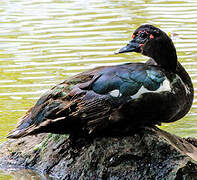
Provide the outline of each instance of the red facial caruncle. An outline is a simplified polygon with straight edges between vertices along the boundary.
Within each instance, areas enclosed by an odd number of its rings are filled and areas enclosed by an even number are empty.
[[[149,37],[151,39],[153,39],[154,37],[151,33]]]

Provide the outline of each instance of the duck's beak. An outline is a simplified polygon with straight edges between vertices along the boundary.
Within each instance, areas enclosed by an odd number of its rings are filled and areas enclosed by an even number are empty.
[[[115,54],[123,53],[130,52],[141,52],[140,45],[138,42],[137,43],[135,39],[132,39],[126,46],[122,48],[117,50],[116,52],[115,50]]]

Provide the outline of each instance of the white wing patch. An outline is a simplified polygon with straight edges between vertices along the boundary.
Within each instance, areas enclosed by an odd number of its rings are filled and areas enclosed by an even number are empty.
[[[165,79],[163,82],[163,83],[157,90],[153,91],[149,90],[145,88],[144,87],[144,86],[141,87],[135,95],[129,97],[133,98],[131,99],[136,99],[137,98],[142,94],[150,92],[155,93],[157,93],[167,91],[171,91],[170,83],[168,79]]]
[[[122,95],[118,89],[114,89],[116,90],[111,91],[109,94],[113,97],[120,97]]]
[[[165,91],[171,91],[170,83],[168,79],[165,79],[163,82],[163,83],[157,90],[153,91],[147,89],[143,86],[139,89],[137,93],[131,96],[129,96],[133,99],[134,99],[138,98],[141,94],[150,92],[155,93],[157,93]],[[114,89],[116,90],[111,91],[109,94],[113,97],[121,97],[122,95],[118,89]]]

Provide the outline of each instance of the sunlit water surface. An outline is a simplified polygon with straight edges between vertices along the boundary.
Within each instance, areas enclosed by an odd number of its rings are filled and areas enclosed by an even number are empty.
[[[190,113],[180,121],[169,124],[163,124],[162,128],[177,135],[185,137],[190,136],[197,137],[196,129],[197,129],[196,117],[197,111],[197,101],[196,97],[197,83],[197,1],[193,0],[182,1],[174,0],[129,0],[69,0],[65,1],[61,0],[36,0],[32,1],[20,0],[0,0],[0,71],[1,75],[0,80],[0,122],[0,142],[6,141],[6,134],[16,126],[17,119],[24,114],[27,109],[33,105],[41,94],[70,76],[93,67],[104,65],[112,65],[128,62],[144,61],[148,59],[138,54],[128,54],[114,55],[113,52],[124,45],[130,40],[132,31],[141,24],[150,23],[159,27],[167,32],[171,32],[178,53],[179,59],[187,70],[192,78],[195,89],[195,99]],[[0,179],[26,179],[22,176],[11,173],[7,174],[0,173]],[[29,179],[36,179],[35,175],[29,174]]]

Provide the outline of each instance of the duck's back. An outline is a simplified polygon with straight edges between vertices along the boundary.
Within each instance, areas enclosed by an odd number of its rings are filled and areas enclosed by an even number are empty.
[[[179,76],[173,73],[169,73],[157,66],[151,64],[137,63],[130,63],[122,65],[96,68],[82,73],[75,76],[54,87],[43,95],[31,109],[21,119],[17,128],[10,133],[9,138],[16,138],[30,134],[35,134],[43,132],[81,134],[88,134],[100,132],[120,131],[145,125],[157,124],[161,122],[169,122],[177,120],[181,116],[178,116],[185,106],[187,93],[188,93],[184,83]]]

